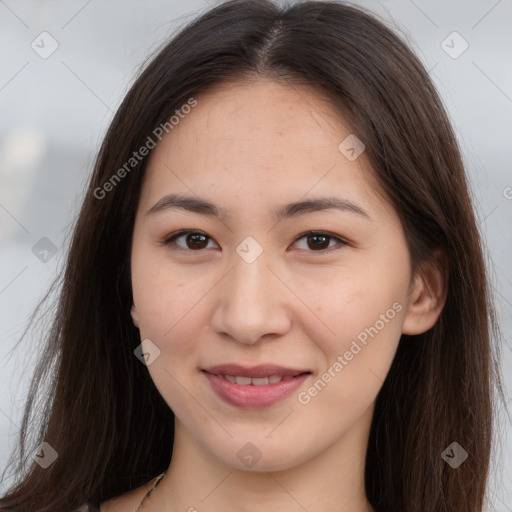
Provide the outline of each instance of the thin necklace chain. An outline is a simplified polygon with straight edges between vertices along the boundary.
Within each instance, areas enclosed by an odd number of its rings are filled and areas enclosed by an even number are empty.
[[[154,490],[165,474],[165,470],[156,480],[154,484],[151,489],[147,492],[138,506],[135,512],[139,512],[142,510],[141,508],[145,502],[146,502],[150,495]]]
[[[165,471],[156,479],[155,483],[149,491],[147,492],[138,506],[135,512],[141,512],[141,508],[143,505],[148,499],[151,494],[157,486],[165,474],[166,473]],[[373,507],[369,504],[368,504],[370,512],[374,512],[374,511]]]

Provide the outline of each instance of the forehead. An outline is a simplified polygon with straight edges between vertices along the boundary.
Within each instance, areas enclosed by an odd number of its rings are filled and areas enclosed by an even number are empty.
[[[351,132],[342,116],[335,112],[336,107],[327,97],[311,86],[301,85],[293,85],[268,79],[225,82],[219,84],[197,97],[198,104],[188,122],[184,119],[180,122],[182,130],[177,133],[178,137],[186,135],[192,119],[194,132],[211,140],[235,140],[239,146],[245,141],[250,142],[274,140],[277,135],[279,143],[287,141],[302,147],[328,147],[336,144],[341,132]]]
[[[148,198],[157,199],[162,195],[173,191],[195,193],[201,196],[235,195],[246,202],[287,198],[296,200],[310,193],[316,195],[336,189],[362,201],[376,186],[371,169],[363,153],[352,162],[339,148],[340,143],[352,135],[351,128],[330,100],[312,87],[286,84],[269,80],[222,83],[195,97],[197,104],[188,114],[182,114],[177,125],[168,133],[152,152],[146,171],[145,182],[141,199]]]

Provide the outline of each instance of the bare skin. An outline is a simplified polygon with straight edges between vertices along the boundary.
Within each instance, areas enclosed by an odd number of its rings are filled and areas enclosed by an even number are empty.
[[[142,510],[149,512],[237,510],[243,512],[350,512],[372,512],[364,490],[364,462],[375,400],[393,360],[401,333],[419,334],[433,327],[445,302],[443,277],[434,270],[425,276],[411,275],[409,253],[401,223],[395,209],[378,194],[364,152],[351,162],[337,147],[353,131],[316,90],[262,80],[251,83],[224,84],[197,97],[198,104],[153,150],[146,172],[135,222],[131,266],[134,303],[131,314],[143,340],[150,339],[161,352],[148,367],[151,379],[176,416],[173,458],[168,471]],[[227,362],[251,366],[266,362],[312,372],[297,391],[277,403],[258,409],[229,405],[214,392],[202,369]],[[364,211],[366,215],[347,210],[325,209],[276,221],[271,212],[286,203],[330,196],[346,199]],[[178,209],[167,209],[151,214],[145,213],[164,196],[171,193],[203,198],[225,210],[220,218]],[[249,264],[236,249],[250,236],[264,252]],[[185,234],[167,246],[160,242],[183,228],[206,236],[202,248]],[[257,450],[259,461],[249,468],[238,455],[250,442]],[[145,493],[142,487],[126,495],[122,510],[134,510]],[[321,255],[306,231],[328,232]],[[372,325],[378,332],[354,349],[353,342]],[[122,509],[111,501],[102,504],[102,512],[116,512]],[[319,379],[327,385],[311,391]]]

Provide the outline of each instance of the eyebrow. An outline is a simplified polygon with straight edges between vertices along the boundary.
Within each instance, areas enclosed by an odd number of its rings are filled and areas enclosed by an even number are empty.
[[[328,197],[314,198],[302,201],[295,202],[283,205],[273,212],[274,219],[277,221],[319,211],[334,209],[355,214],[365,218],[370,219],[370,217],[364,209],[352,202],[344,198],[334,196]],[[158,200],[145,214],[147,216],[174,209],[180,209],[202,215],[221,218],[229,218],[229,212],[208,201],[198,197],[186,196],[178,194],[169,194]]]

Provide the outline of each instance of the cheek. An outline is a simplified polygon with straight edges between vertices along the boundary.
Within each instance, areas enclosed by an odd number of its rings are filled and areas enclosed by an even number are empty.
[[[403,308],[399,302],[390,303],[384,300],[381,305],[376,300],[371,309],[367,307],[369,301],[363,301],[364,308],[347,308],[338,315],[335,327],[338,336],[327,336],[318,342],[325,357],[324,366],[318,369],[318,373],[307,388],[298,395],[298,402],[313,416],[324,417],[326,425],[330,425],[333,435],[336,429],[344,429],[349,428],[354,419],[360,417],[374,401],[383,384],[394,357],[401,336],[401,319]]]
[[[389,261],[381,261],[372,265],[366,265],[357,272],[347,270],[346,275],[342,272],[335,273],[335,278],[324,284],[322,293],[308,291],[308,295],[315,304],[313,309],[317,316],[309,315],[308,328],[311,337],[323,354],[323,364],[315,384],[304,397],[303,403],[321,394],[323,398],[317,402],[336,408],[342,404],[357,407],[367,407],[374,399],[387,375],[399,342],[405,309],[405,296],[410,276],[402,270],[409,267],[396,259],[394,265]]]
[[[404,300],[407,282],[407,277],[399,273],[394,276],[388,271],[380,270],[375,266],[364,271],[334,272],[328,282],[323,283],[321,290],[307,287],[302,295],[307,297],[312,310],[316,315],[308,314],[310,330],[316,328],[318,333],[322,333],[322,339],[328,341],[327,346],[332,348],[328,352],[332,356],[349,349],[352,341],[359,338],[364,343],[366,330],[375,327],[386,337],[389,333],[393,339],[400,330],[400,323],[401,319],[400,310],[404,309]]]
[[[218,278],[214,276],[208,277],[208,272],[191,267],[185,271],[159,258],[155,258],[150,263],[150,258],[139,257],[133,259],[132,273],[133,277],[133,293],[139,319],[140,339],[150,339],[160,349],[160,356],[147,368],[158,390],[172,409],[176,411],[187,410],[191,404],[184,389],[192,389],[198,365],[198,352],[204,355],[209,345],[201,346],[202,340],[207,340],[210,322],[205,304],[207,297]]]
[[[160,355],[147,367],[151,377],[160,394],[169,406],[176,414],[186,416],[193,413],[197,415],[200,411],[196,410],[187,391],[192,389],[191,383],[196,376],[198,341],[204,337],[200,332],[207,324],[207,319],[198,317],[201,311],[200,300],[211,287],[205,281],[175,271],[167,270],[165,265],[146,265],[138,272],[135,264],[134,275],[137,279],[133,286],[134,300],[137,307],[141,340],[148,338],[160,349]]]
[[[190,269],[185,272],[169,262],[160,254],[160,250],[145,249],[138,252],[134,251],[132,258],[132,283],[133,297],[139,319],[141,335],[168,344],[167,340],[176,339],[176,333],[182,330],[200,297],[205,295],[208,289],[206,279],[194,275],[194,270]]]

